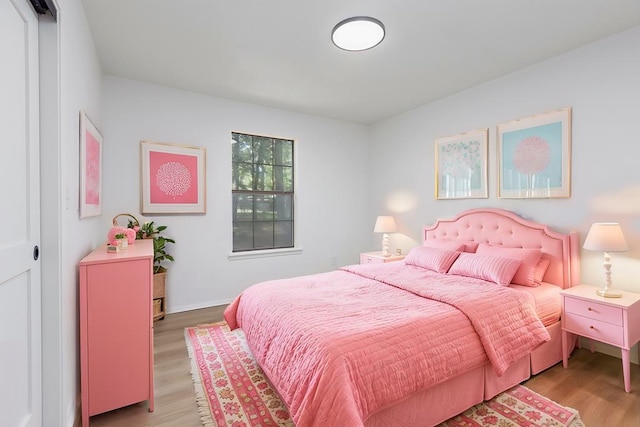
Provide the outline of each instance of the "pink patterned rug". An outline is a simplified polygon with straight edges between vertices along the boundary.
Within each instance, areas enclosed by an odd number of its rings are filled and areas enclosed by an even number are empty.
[[[242,329],[230,331],[225,322],[186,328],[185,337],[192,366],[192,374],[197,402],[204,426],[211,427],[295,426],[284,404],[273,387],[256,362],[248,347]],[[576,410],[562,406],[520,385],[497,396],[492,400],[479,404],[442,424],[441,427],[470,427],[474,426],[519,427],[563,427],[584,427]]]

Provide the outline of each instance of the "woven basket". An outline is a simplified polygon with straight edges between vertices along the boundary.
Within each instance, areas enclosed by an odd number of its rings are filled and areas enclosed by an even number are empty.
[[[118,218],[121,217],[129,217],[131,221],[134,226],[140,226],[139,222],[136,217],[130,214],[126,213],[122,213],[117,215],[112,219],[112,225],[115,226],[119,226],[118,222]],[[128,227],[128,223],[123,226]]]

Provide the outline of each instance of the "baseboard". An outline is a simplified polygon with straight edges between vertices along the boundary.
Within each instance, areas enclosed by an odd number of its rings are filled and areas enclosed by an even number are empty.
[[[174,307],[171,307],[167,312],[168,314],[188,311],[218,306],[227,305],[231,303],[234,299],[225,299],[221,300],[217,300],[199,303],[197,304]]]
[[[620,348],[616,347],[603,343],[594,340],[593,343],[594,347],[594,351],[609,355],[614,357],[621,358],[621,352]],[[630,348],[630,359],[631,363],[640,365],[640,360],[638,357],[639,353],[637,348],[638,344],[637,344]],[[591,342],[588,338],[580,337],[580,344],[583,349],[589,350]]]

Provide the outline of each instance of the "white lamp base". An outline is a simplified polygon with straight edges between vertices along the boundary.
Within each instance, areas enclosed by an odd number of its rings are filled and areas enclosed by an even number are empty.
[[[605,288],[597,290],[597,295],[608,298],[619,298],[623,295],[620,292],[609,288]]]
[[[605,272],[605,286],[601,289],[597,290],[597,295],[608,298],[619,298],[623,295],[618,291],[617,291],[612,288],[611,271],[611,267],[610,256],[608,252],[604,252],[604,261],[603,265]]]
[[[389,251],[389,243],[390,237],[389,239],[389,234],[385,233],[384,232],[382,239],[382,254],[384,257],[388,257],[391,255]]]

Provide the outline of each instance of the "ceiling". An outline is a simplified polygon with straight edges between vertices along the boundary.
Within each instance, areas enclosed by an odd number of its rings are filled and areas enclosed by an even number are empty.
[[[455,93],[640,24],[640,0],[315,0],[82,0],[100,60],[105,74],[157,84],[215,96],[359,123],[369,124]],[[380,45],[368,51],[348,52],[334,47],[330,37],[333,26],[344,18],[366,14],[380,20],[386,25],[386,37]]]

